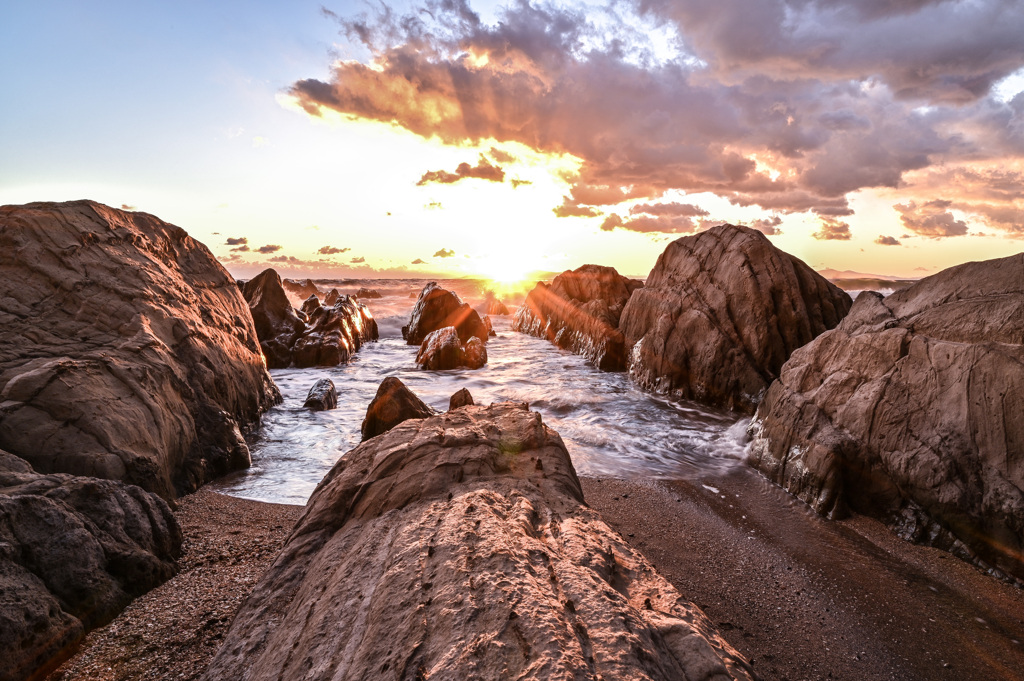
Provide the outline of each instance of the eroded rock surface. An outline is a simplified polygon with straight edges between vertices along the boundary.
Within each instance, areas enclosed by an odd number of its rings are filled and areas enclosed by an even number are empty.
[[[466,343],[461,342],[455,327],[448,326],[434,331],[427,335],[422,343],[415,360],[418,365],[427,370],[447,370],[461,368],[479,369],[485,365],[487,361],[486,347],[478,337],[472,335]]]
[[[622,371],[626,368],[623,337],[618,328],[622,312],[633,291],[643,287],[643,283],[618,274],[614,268],[595,265],[585,265],[575,270],[563,272],[554,279],[551,284],[538,283],[517,311],[512,324],[512,330],[547,339],[559,346],[586,357],[604,371]]]
[[[434,415],[434,410],[423,402],[396,377],[387,377],[382,381],[373,399],[367,408],[367,412],[361,425],[361,436],[364,441],[386,432],[402,422],[411,419],[421,419]]]
[[[210,252],[181,229],[142,212],[124,212],[90,201],[0,206],[0,447],[28,460],[39,473],[59,472],[123,480],[168,498],[193,490],[213,477],[250,464],[243,433],[258,426],[260,414],[280,399],[262,358],[252,316],[235,282]]]
[[[688,602],[637,553],[584,504],[579,482],[561,438],[523,404],[503,403],[487,407],[469,406],[424,420],[409,421],[345,454],[318,487],[279,557],[237,615],[224,643],[204,678],[336,680],[431,679],[445,680],[554,679],[701,680],[754,678],[749,665],[720,636],[700,610]]]
[[[332,380],[328,378],[321,378],[312,386],[308,393],[305,401],[302,407],[317,411],[321,411],[335,409],[337,406],[337,394],[336,387]]]
[[[450,326],[455,327],[462,343],[466,343],[471,336],[476,336],[485,344],[488,339],[487,328],[477,312],[461,300],[455,292],[442,288],[435,282],[430,282],[421,291],[414,306],[409,325],[402,328],[403,336],[409,345],[420,345],[429,333]]]
[[[881,518],[906,538],[947,548],[1024,580],[1024,259],[1024,254],[1007,258],[963,265],[940,272],[888,297],[869,292],[861,294],[843,323],[794,353],[759,407],[753,426],[752,463],[769,477],[825,515],[842,515],[848,508]]]
[[[778,249],[758,230],[730,225],[720,225],[694,236],[680,238],[667,247],[652,270],[644,288],[634,293],[622,313],[620,329],[625,339],[630,377],[643,388],[751,413],[792,352],[835,325],[849,312],[851,298],[795,257]]]
[[[139,488],[116,481],[59,474],[44,475],[34,472],[26,461],[0,450],[0,659],[0,681],[21,681],[57,664],[71,653],[86,631],[109,621],[134,598],[174,575],[182,538],[178,525],[164,500]]]

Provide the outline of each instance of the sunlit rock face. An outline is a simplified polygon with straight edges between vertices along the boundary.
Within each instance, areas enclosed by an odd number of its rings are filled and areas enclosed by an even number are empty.
[[[841,515],[849,508],[885,519],[901,536],[975,557],[1003,572],[1024,580],[1024,344],[1024,254],[1007,258],[963,265],[940,272],[888,297],[862,292],[844,322],[792,355],[758,409],[753,426],[752,463],[769,477],[825,515]]]
[[[455,292],[442,288],[435,282],[429,282],[419,295],[413,309],[409,324],[402,329],[403,337],[409,345],[420,345],[430,332],[447,327],[454,327],[462,343],[466,343],[473,335],[486,344],[488,337],[487,328],[477,312],[461,300]]]
[[[625,359],[623,337],[619,330],[620,317],[627,302],[634,291],[643,287],[642,282],[619,275],[614,268],[595,265],[585,265],[575,270],[564,272],[556,277],[550,285],[538,283],[517,311],[512,324],[513,330],[547,339],[559,346],[589,359],[603,371],[621,371],[625,369]]]
[[[115,481],[61,474],[44,475],[34,472],[26,461],[0,450],[0,660],[0,681],[16,681],[37,677],[69,655],[88,630],[107,623],[134,598],[174,575],[182,539],[180,530],[166,502],[140,488]]]
[[[699,234],[678,239],[666,248],[648,277],[645,287],[632,296],[622,314],[620,329],[625,339],[630,377],[643,388],[751,413],[791,353],[823,332],[836,326],[850,309],[851,298],[798,259],[774,247],[759,230],[722,224]]]
[[[476,336],[471,336],[466,344],[460,341],[456,328],[449,326],[432,332],[426,336],[421,345],[415,360],[417,365],[428,370],[448,370],[460,368],[480,369],[487,363],[486,345]]]
[[[466,680],[533,679],[752,679],[749,665],[720,636],[700,610],[688,602],[584,502],[580,485],[561,438],[523,404],[504,403],[488,406],[466,406],[428,419],[407,421],[345,454],[320,484],[282,552],[237,615],[223,645],[204,678],[341,680],[410,679]]]
[[[281,398],[264,365],[250,312],[235,282],[207,249],[181,229],[148,214],[122,211],[89,201],[0,206],[0,447],[28,460],[39,473],[59,472],[123,480],[168,498],[193,490],[211,478],[250,463],[243,433],[257,426],[261,413]]]

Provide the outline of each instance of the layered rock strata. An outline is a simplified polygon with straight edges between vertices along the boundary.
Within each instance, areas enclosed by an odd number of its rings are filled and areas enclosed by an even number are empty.
[[[621,371],[625,369],[624,339],[618,328],[622,312],[633,291],[643,288],[643,283],[620,275],[613,268],[594,265],[585,265],[575,270],[563,272],[548,285],[542,282],[537,284],[517,311],[512,324],[513,330],[549,340],[562,348],[584,356],[605,371]]]
[[[668,245],[652,270],[644,288],[635,292],[622,313],[620,327],[628,354],[629,376],[643,388],[751,414],[791,353],[825,331],[836,326],[847,313],[852,302],[849,296],[795,257],[776,248],[760,231],[731,225],[720,225],[694,236],[684,237]]]
[[[881,518],[905,538],[949,549],[1024,580],[1024,401],[1024,255],[948,268],[886,298],[872,292],[862,293],[842,323],[793,354],[761,403],[752,426],[752,464],[824,515],[841,516],[849,509]]]
[[[468,406],[429,419],[408,421],[345,454],[317,488],[282,552],[237,615],[223,645],[204,678],[337,680],[414,679],[672,679],[753,679],[751,668],[721,637],[700,610],[688,602],[585,504],[577,477],[561,439],[523,404],[505,403],[488,407]]]
[[[26,459],[41,473],[59,472],[123,480],[170,499],[228,471],[250,465],[243,433],[257,427],[261,413],[281,398],[265,367],[250,312],[233,279],[208,250],[183,230],[142,212],[126,212],[88,201],[0,206],[0,447]]]
[[[435,282],[430,282],[421,291],[414,306],[409,325],[402,327],[403,337],[409,345],[420,345],[430,332],[450,326],[455,328],[462,343],[468,342],[474,335],[484,343],[488,341],[488,331],[479,314],[466,303],[463,303],[457,294],[441,287]]]

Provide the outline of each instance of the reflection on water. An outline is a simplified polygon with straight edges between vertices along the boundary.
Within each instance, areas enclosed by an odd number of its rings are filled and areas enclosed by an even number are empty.
[[[361,420],[382,379],[396,375],[427,404],[440,411],[446,410],[450,396],[462,387],[468,388],[478,405],[507,400],[528,402],[565,441],[579,475],[631,478],[679,478],[720,471],[741,461],[746,420],[738,422],[735,414],[651,395],[633,387],[624,374],[600,372],[584,360],[545,341],[510,331],[510,317],[492,317],[498,337],[488,342],[488,363],[482,370],[422,371],[413,364],[417,349],[401,340],[400,327],[407,323],[414,301],[392,283],[393,293],[380,300],[366,301],[379,321],[381,341],[364,345],[351,364],[329,368],[272,370],[285,401],[265,414],[259,438],[252,448],[253,467],[212,483],[216,491],[248,498],[281,503],[304,504],[311,492],[340,456],[359,444]],[[338,389],[339,404],[336,410],[315,413],[301,407],[309,389],[320,377],[331,377]],[[460,291],[471,305],[477,303],[471,292]],[[458,290],[458,282],[441,282]]]

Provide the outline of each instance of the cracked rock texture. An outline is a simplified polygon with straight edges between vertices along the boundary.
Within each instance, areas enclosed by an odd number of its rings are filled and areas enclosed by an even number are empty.
[[[28,460],[36,470],[123,480],[170,499],[228,471],[249,466],[249,453],[242,434],[256,427],[263,412],[281,398],[265,367],[248,307],[233,279],[206,248],[182,229],[144,213],[120,211],[91,201],[0,206],[0,447]]]
[[[825,515],[841,515],[849,509],[882,518],[903,537],[947,549],[1024,580],[1024,254],[946,269],[886,298],[872,292],[861,293],[844,322],[793,354],[760,406],[750,430],[755,436],[751,452],[753,466]]]
[[[586,357],[601,369],[608,371],[622,371],[626,368],[623,337],[619,330],[620,317],[627,302],[634,291],[645,286],[642,282],[619,275],[614,268],[595,265],[585,265],[575,270],[563,272],[548,285],[542,282],[537,284],[514,315],[512,330],[549,340],[560,347]]]
[[[174,575],[182,539],[180,530],[166,502],[154,494],[120,482],[60,474],[36,474],[26,461],[0,450],[0,660],[0,681],[21,681],[44,671],[69,655],[87,630],[107,623],[133,599]]]
[[[850,309],[851,298],[795,257],[777,249],[760,231],[726,224],[672,242],[661,255],[642,289],[634,292],[621,316],[620,329],[625,339],[630,377],[643,388],[751,413],[792,352],[839,323]]]
[[[561,438],[523,404],[502,403],[489,406],[469,406],[426,419],[406,422],[347,453],[318,486],[280,555],[241,609],[204,679],[265,679],[525,679],[688,680],[752,678],[749,665],[719,635],[700,610],[686,600],[584,503],[580,485]]]

